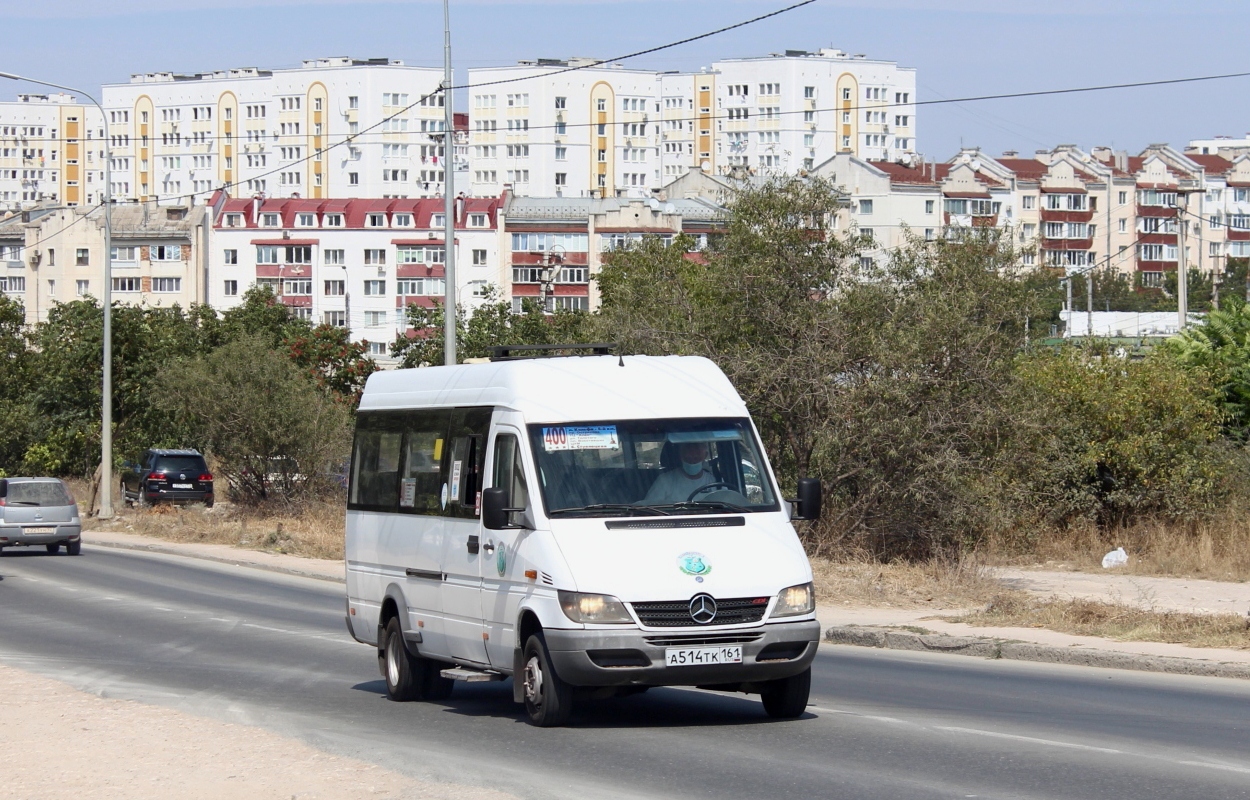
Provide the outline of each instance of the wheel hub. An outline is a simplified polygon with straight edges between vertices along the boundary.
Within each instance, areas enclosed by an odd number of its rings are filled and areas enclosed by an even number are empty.
[[[390,684],[393,688],[399,684],[399,668],[398,655],[396,645],[396,637],[391,637],[386,649],[386,661],[387,677]]]
[[[541,664],[537,656],[533,656],[526,662],[523,687],[527,701],[534,706],[540,706],[542,701],[542,684],[543,680]]]

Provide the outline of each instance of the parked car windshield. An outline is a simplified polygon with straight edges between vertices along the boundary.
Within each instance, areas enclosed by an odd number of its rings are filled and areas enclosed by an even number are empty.
[[[200,473],[206,472],[206,466],[202,457],[196,456],[157,456],[153,469],[157,472],[176,473],[195,473],[198,477]]]
[[[591,421],[557,425],[529,425],[529,431],[544,504],[549,516],[612,516],[774,511],[779,509],[775,491],[766,472],[754,432],[748,420],[733,418]]]
[[[6,503],[11,506],[68,506],[74,503],[65,486],[58,480],[9,482]]]

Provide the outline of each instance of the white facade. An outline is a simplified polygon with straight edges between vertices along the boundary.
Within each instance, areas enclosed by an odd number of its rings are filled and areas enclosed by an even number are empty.
[[[443,209],[441,200],[240,200],[226,200],[217,212],[210,257],[209,303],[220,312],[241,304],[249,287],[267,284],[294,315],[321,324],[348,327],[352,340],[370,342],[370,355],[386,364],[391,343],[407,330],[406,308],[413,303],[428,308],[441,303],[445,293]],[[499,198],[459,200],[455,246],[458,304],[471,309],[481,304],[489,286],[497,285],[500,272]]]
[[[497,81],[520,81],[469,89],[469,154],[472,193],[479,196],[497,196],[507,184],[516,195],[544,197],[645,196],[660,185],[657,124],[659,81],[655,72],[604,66],[567,72],[568,67],[590,62],[589,58],[564,61],[523,62],[513,67],[469,69],[469,86]]]
[[[442,194],[444,110],[440,95],[418,104],[439,86],[442,70],[412,67],[385,59],[332,58],[305,61],[301,68],[274,70],[244,68],[189,75],[158,73],[134,75],[129,83],[105,85],[102,93],[114,155],[114,194],[120,198],[202,202],[223,185],[235,196],[263,193],[271,197],[422,197]]]
[[[39,203],[62,203],[71,206],[96,204],[103,200],[103,121],[99,111],[94,105],[78,103],[75,97],[62,93],[50,94],[20,94],[15,102],[0,102],[0,213],[32,207]]]

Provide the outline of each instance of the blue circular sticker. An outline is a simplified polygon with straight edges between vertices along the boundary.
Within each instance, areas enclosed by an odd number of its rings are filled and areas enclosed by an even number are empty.
[[[506,570],[507,564],[506,550],[501,544],[497,551],[496,562],[496,566],[499,576],[504,576]]]
[[[680,555],[677,561],[679,569],[685,574],[695,576],[701,576],[709,574],[711,570],[711,566],[703,554],[695,552],[688,552]]]

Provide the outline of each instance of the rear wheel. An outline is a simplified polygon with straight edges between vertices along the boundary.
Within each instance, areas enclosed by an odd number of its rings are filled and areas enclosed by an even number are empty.
[[[56,554],[59,552],[61,544],[57,543],[52,544],[47,544],[46,547],[47,552],[51,554]]]
[[[811,672],[810,667],[801,673],[788,678],[771,681],[760,695],[766,712],[770,716],[775,718],[792,719],[801,716],[805,711],[810,694]]]
[[[79,540],[65,543],[67,555],[76,556],[80,555],[82,542]]]
[[[134,501],[129,496],[124,482],[120,484],[120,495],[125,506],[130,507],[134,507]]]
[[[531,724],[540,727],[553,727],[563,725],[570,716],[573,703],[573,691],[571,686],[560,679],[552,667],[545,641],[541,633],[536,633],[527,640],[523,653],[524,670],[519,679],[523,681],[523,694],[525,707]]]
[[[409,653],[404,641],[398,618],[392,616],[385,629],[386,637],[383,649],[384,657],[384,674],[388,695],[392,701],[406,702],[424,699],[429,662]]]
[[[214,497],[210,496],[205,498],[204,502],[205,508],[210,509],[214,506]]]

